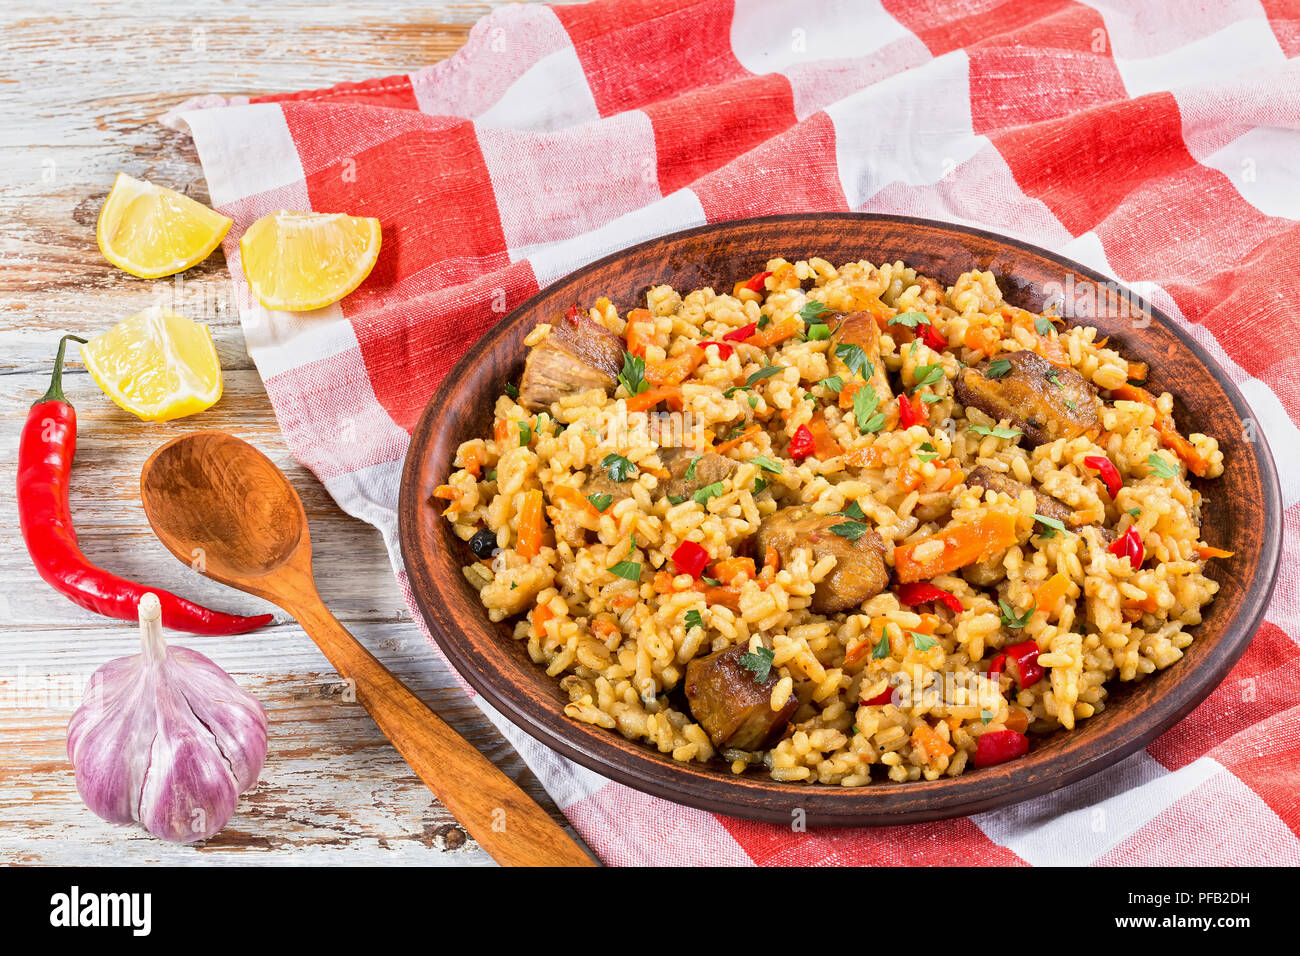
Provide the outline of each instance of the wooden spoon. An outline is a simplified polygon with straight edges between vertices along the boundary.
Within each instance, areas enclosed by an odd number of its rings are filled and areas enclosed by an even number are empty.
[[[355,639],[325,607],[314,585],[308,524],[301,501],[281,471],[255,447],[224,432],[206,431],[174,439],[156,450],[143,466],[140,485],[144,507],[154,533],[176,557],[213,579],[275,603],[296,618],[342,677],[352,683],[358,700],[426,785],[493,858],[505,865],[593,866],[593,860],[525,793],[470,744],[453,731]]]

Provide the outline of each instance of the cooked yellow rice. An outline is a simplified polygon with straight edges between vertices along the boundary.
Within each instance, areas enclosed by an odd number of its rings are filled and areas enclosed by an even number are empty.
[[[851,312],[866,293],[898,313],[921,311],[952,346],[941,354],[886,325],[880,350],[892,380],[911,386],[916,367],[941,362],[946,376],[932,388],[929,425],[864,434],[819,381],[833,374],[833,342],[792,338],[766,349],[740,346],[724,361],[713,352],[681,386],[686,410],[711,441],[740,420],[758,420],[764,429],[728,454],[740,463],[720,495],[673,504],[655,491],[658,447],[649,429],[610,430],[628,392],[586,391],[534,416],[505,394],[496,401],[495,418],[511,422],[500,444],[489,435],[460,446],[445,514],[462,540],[487,527],[502,551],[463,568],[493,622],[514,618],[514,635],[568,694],[567,716],[646,742],[680,761],[728,760],[735,772],[768,772],[774,779],[851,786],[953,776],[972,766],[979,735],[1028,721],[1030,734],[1072,727],[1105,708],[1108,681],[1137,681],[1178,661],[1217,588],[1199,555],[1201,499],[1180,459],[1161,445],[1154,408],[1131,400],[1101,403],[1102,446],[1086,436],[1032,447],[969,429],[1000,424],[955,400],[952,382],[962,365],[985,357],[961,344],[971,326],[998,329],[1003,351],[1034,347],[1033,335],[1016,325],[991,272],[966,272],[947,290],[899,262],[880,265],[771,259],[765,292],[651,289],[646,297],[656,333],[644,356],[648,364],[760,320],[782,321],[815,299],[836,312]],[[799,549],[771,580],[742,582],[738,612],[707,601],[683,574],[665,594],[656,589],[655,571],[672,572],[671,554],[686,539],[702,544],[715,561],[729,557],[777,508],[806,503],[819,514],[837,513],[856,500],[883,539],[890,568],[894,546],[933,534],[948,520],[922,522],[917,507],[950,495],[954,522],[996,507],[1015,510],[1022,543],[987,561],[936,577],[932,583],[957,596],[965,609],[925,615],[886,590],[850,612],[823,616],[809,610],[810,594],[835,563]],[[800,703],[784,736],[765,753],[719,752],[683,705],[669,699],[692,659],[740,643],[772,651],[773,711],[794,694]],[[1118,535],[1136,525],[1148,556],[1141,571],[1112,554],[1095,526],[1047,537],[1035,523],[1033,494],[1011,497],[951,482],[945,463],[967,471],[980,465],[1038,487]],[[1128,379],[1127,359],[1098,341],[1096,328],[1058,325],[1053,330],[1074,370],[1100,389],[1115,389]],[[580,487],[611,453],[643,466],[626,484],[632,494],[595,518],[554,499],[560,486]],[[788,440],[818,409],[844,449],[878,446],[885,467],[849,468],[842,457],[795,461],[783,454]],[[1047,676],[1026,688],[986,679],[988,660],[999,647],[1035,640]],[[548,537],[531,561],[516,552],[519,511],[525,491],[539,488],[545,493]],[[999,599],[1021,613],[1033,605],[1036,588],[1059,571],[1071,584],[1058,614],[1035,612],[1021,630],[1004,625]],[[1125,481],[1113,503],[1084,457],[1107,454]],[[625,334],[625,315],[603,298],[588,313],[618,336]],[[1222,455],[1212,437],[1191,435],[1213,478],[1222,472]],[[889,653],[844,663],[850,649],[888,635]],[[724,391],[769,363],[784,370],[726,398]],[[920,473],[920,488],[904,490],[897,473],[908,461]],[[638,583],[608,569],[624,559],[644,566]],[[905,691],[898,704],[862,705],[890,687]],[[922,651],[902,632],[932,630],[934,645]],[[760,454],[783,464],[781,474],[765,473],[751,461]],[[1161,478],[1148,461],[1154,453],[1178,472]],[[551,615],[539,631],[532,622],[534,608],[545,605]],[[928,749],[924,724],[948,745]],[[914,456],[925,442],[937,456],[921,464]],[[532,438],[521,447],[518,421],[528,424]],[[1158,412],[1169,415],[1173,398],[1158,397]],[[689,611],[697,611],[704,626],[686,627]],[[550,329],[542,324],[528,340],[535,345]]]

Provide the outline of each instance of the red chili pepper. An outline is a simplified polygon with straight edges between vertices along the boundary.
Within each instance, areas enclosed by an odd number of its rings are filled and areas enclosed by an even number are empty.
[[[1038,664],[1037,658],[1040,652],[1038,645],[1035,640],[1031,639],[1006,648],[1005,654],[1017,664],[1018,683],[1021,688],[1029,687],[1041,679],[1045,674],[1045,668]]]
[[[740,328],[727,333],[723,337],[724,341],[738,341],[743,342],[753,335],[757,330],[757,323],[750,323]]]
[[[63,395],[61,377],[67,340],[87,341],[72,335],[65,335],[59,344],[49,391],[32,406],[21,435],[18,457],[17,500],[21,532],[36,569],[47,583],[82,607],[103,615],[133,621],[138,619],[138,603],[145,593],[154,592],[162,606],[162,623],[168,628],[210,635],[236,634],[260,627],[273,620],[270,614],[247,617],[215,612],[160,589],[147,587],[105,571],[90,563],[79,550],[69,508],[68,481],[76,444],[76,414]]]
[[[571,325],[578,326],[579,320],[588,314],[576,304],[570,307],[566,313],[565,317]]]
[[[749,280],[745,283],[745,288],[751,291],[758,292],[762,292],[764,289],[765,280],[772,275],[772,271],[765,271],[756,274]]]
[[[1140,569],[1144,558],[1144,548],[1141,536],[1136,527],[1131,525],[1122,536],[1111,544],[1108,549],[1110,553],[1118,557],[1128,557],[1134,570]]]
[[[894,692],[894,688],[887,688],[884,692],[868,700],[859,702],[864,705],[883,705],[892,702]]]
[[[1006,653],[1000,653],[991,662],[988,673],[988,679],[995,682],[999,680],[1005,667],[1006,657]]]
[[[1121,477],[1116,467],[1107,456],[1088,456],[1083,460],[1086,466],[1098,471],[1099,475],[1106,485],[1111,498],[1115,499],[1123,485]]]
[[[899,428],[906,429],[918,424],[924,425],[928,424],[928,414],[919,395],[913,396],[910,401],[905,394],[900,394],[898,398],[899,412]]]
[[[897,588],[896,593],[900,603],[910,606],[932,602],[940,602],[954,613],[959,614],[963,611],[963,607],[959,599],[954,595],[928,582],[911,582],[902,584]]]
[[[672,560],[679,573],[686,573],[697,579],[709,562],[711,556],[700,544],[690,541],[684,541],[673,553]]]
[[[726,342],[722,342],[710,340],[699,342],[699,347],[704,348],[708,346],[715,346],[718,351],[719,358],[725,360],[733,354],[734,350],[734,346]]]
[[[922,330],[922,339],[928,347],[935,351],[942,351],[948,348],[948,343],[945,337],[934,328],[932,324],[923,324],[919,326]]]
[[[801,425],[794,434],[787,447],[787,453],[793,460],[800,461],[815,453],[815,440],[813,435],[806,425]]]
[[[1029,742],[1026,735],[1010,730],[984,732],[978,739],[977,748],[974,763],[977,768],[1000,764],[1024,756],[1028,751]]]

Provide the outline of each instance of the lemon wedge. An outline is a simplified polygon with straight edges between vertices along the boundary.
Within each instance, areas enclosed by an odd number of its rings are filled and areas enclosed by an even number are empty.
[[[200,412],[215,404],[222,394],[221,370],[209,328],[163,307],[152,307],[127,318],[81,347],[81,356],[93,380],[118,406],[146,421],[167,421]]]
[[[324,307],[340,300],[363,282],[375,265],[381,244],[380,220],[334,213],[301,213],[282,210],[255,221],[240,239],[242,267],[249,286],[259,301],[269,310],[306,311]]]
[[[226,235],[232,220],[177,192],[119,173],[100,213],[96,234],[99,248],[108,261],[134,276],[145,278],[159,278],[183,271],[207,258]]]

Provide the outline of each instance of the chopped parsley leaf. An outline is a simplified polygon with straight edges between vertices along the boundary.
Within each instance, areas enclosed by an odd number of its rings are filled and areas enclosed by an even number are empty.
[[[935,638],[913,631],[908,631],[912,638],[914,648],[919,651],[926,651],[936,646],[937,642]]]
[[[859,503],[855,500],[837,514],[843,515],[854,521],[861,521],[865,520],[865,514]]]
[[[1132,517],[1136,518],[1141,515],[1141,511],[1140,507],[1135,507],[1130,509],[1126,512]]]
[[[1152,452],[1148,457],[1147,462],[1153,473],[1162,478],[1167,479],[1171,479],[1177,476],[1178,472],[1176,468],[1169,463],[1163,456],[1156,452]]]
[[[860,346],[846,343],[841,343],[835,347],[835,354],[848,368],[850,372],[858,374],[865,379],[870,378],[874,372],[874,366]]]
[[[696,470],[698,463],[702,460],[702,456],[698,456],[691,460],[684,474],[685,480],[689,481],[695,479]]]
[[[624,456],[616,454],[609,454],[601,461],[601,466],[606,469],[610,479],[616,482],[622,482],[627,480],[630,474],[634,474],[638,470],[636,465]]]
[[[868,431],[868,424],[876,413],[880,400],[875,388],[871,384],[866,384],[856,390],[853,395],[853,407],[854,415],[860,431],[864,433]]]
[[[520,447],[526,446],[530,443],[533,434],[531,426],[527,423],[519,420],[518,425]]]
[[[691,496],[696,503],[706,506],[709,499],[722,493],[725,486],[723,482],[719,481],[700,488]]]
[[[891,649],[890,643],[887,632],[882,629],[882,636],[873,649],[872,656],[873,660],[883,659],[889,656]]]
[[[812,341],[820,341],[829,339],[832,333],[829,325],[822,323],[817,323],[808,327],[806,334],[806,339]]]
[[[687,496],[683,495],[674,495],[670,494],[668,498],[671,504],[678,505],[687,500]]]
[[[927,385],[933,385],[944,378],[944,370],[941,363],[916,366],[913,372],[914,383],[913,388],[914,392]]]
[[[1068,530],[1060,520],[1039,514],[1033,514],[1035,520],[1053,531],[1065,532]],[[1043,532],[1042,537],[1052,537],[1051,536]]]
[[[1004,377],[1010,373],[1012,368],[1012,363],[1006,359],[999,359],[990,363],[984,373],[985,377],[991,379],[996,379]]]
[[[755,652],[748,652],[740,656],[739,663],[745,668],[753,673],[755,683],[763,683],[768,680],[774,659],[774,652],[770,649],[760,645]]]
[[[774,375],[784,370],[783,366],[771,365],[760,369],[751,374],[747,379],[744,387],[747,388],[753,386],[758,382]]]
[[[1051,369],[1046,374],[1047,379],[1058,388],[1064,388],[1064,386],[1059,379],[1059,370],[1055,369]]]
[[[720,581],[717,579],[709,577],[705,575],[701,575],[701,580],[706,584],[715,587],[720,585]]]
[[[518,387],[512,383],[506,383],[504,390],[507,395],[513,399],[517,399],[520,393]]]
[[[778,474],[783,473],[783,467],[782,463],[774,461],[766,456],[759,455],[751,459],[751,463],[759,466],[762,470]]]
[[[923,324],[927,325],[931,324],[929,318],[925,314],[913,311],[897,315],[889,320],[888,325],[893,325],[898,324],[910,328],[914,328],[919,324]]]
[[[594,494],[585,496],[587,499],[598,512],[602,513],[609,507],[612,502],[613,498],[612,494],[604,493],[606,494]]]
[[[644,380],[645,363],[643,359],[625,351],[623,368],[618,377],[618,382],[624,386],[630,395],[636,395],[650,388],[650,383]]]
[[[1046,316],[1039,316],[1035,321],[1035,331],[1041,336],[1047,335],[1052,329],[1052,322]]]
[[[1021,629],[1026,625],[1036,610],[1036,603],[1021,616],[1017,616],[1013,608],[1004,600],[999,599],[1001,622],[1010,629]]]
[[[844,383],[842,376],[835,375],[820,380],[817,384],[825,387],[829,390],[837,393],[842,390]]]
[[[770,316],[761,313],[759,319],[756,325],[758,329],[763,329],[771,322]]]
[[[1020,430],[1014,428],[1010,429],[999,427],[994,427],[979,425],[971,426],[970,431],[980,435],[991,436],[1003,439],[1012,439],[1024,433]]]
[[[798,314],[803,321],[810,324],[822,313],[826,311],[826,307],[824,303],[814,300],[809,300],[803,307]]]
[[[684,619],[685,626],[689,630],[697,627],[704,628],[701,612],[697,609],[692,609],[687,612]]]
[[[755,479],[753,486],[752,494],[756,495],[760,493],[768,487],[768,482],[761,477]]]
[[[987,725],[992,720],[995,715],[991,712],[983,708],[980,713],[980,717],[983,724]]]
[[[925,403],[935,403],[943,400],[943,397],[936,394],[928,393],[921,396],[922,401]]]
[[[847,521],[832,526],[829,530],[839,536],[855,542],[869,530],[865,523],[858,521]]]

